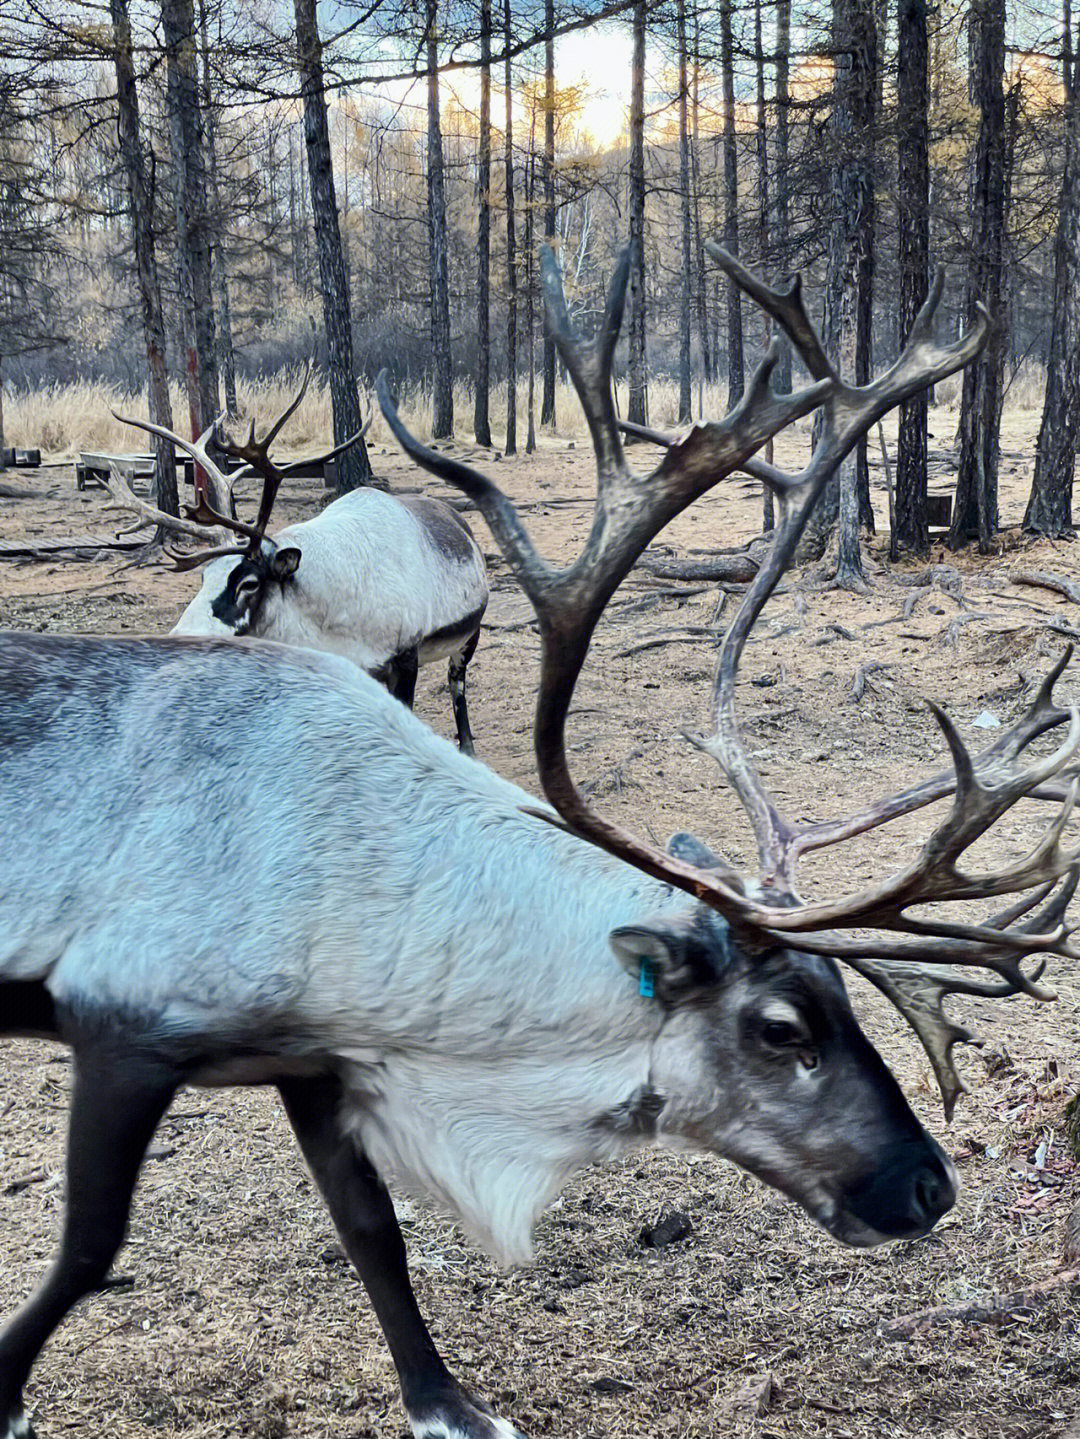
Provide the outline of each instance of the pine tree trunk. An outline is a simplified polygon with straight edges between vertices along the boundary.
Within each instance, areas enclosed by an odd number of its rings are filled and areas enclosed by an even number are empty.
[[[764,275],[770,272],[769,214],[770,210],[767,125],[765,95],[765,60],[763,46],[762,0],[755,0],[754,20],[756,84],[756,140],[758,223],[758,267]],[[763,486],[763,530],[767,533],[773,529],[775,522],[773,494],[769,486]],[[765,444],[765,458],[770,464],[774,457],[773,440],[771,436]],[[765,344],[771,339],[771,320],[767,317],[765,321]]]
[[[739,255],[738,206],[738,169],[736,145],[732,16],[732,0],[720,0],[719,11],[720,24],[723,115],[722,121],[724,200],[723,244],[732,255]],[[742,396],[744,388],[744,371],[741,291],[730,279],[726,284],[728,409],[732,408]]]
[[[850,380],[858,376],[860,327],[860,287],[867,272],[866,246],[872,244],[873,150],[877,43],[872,9],[860,0],[833,0],[833,47],[835,70],[829,132],[834,159],[835,201],[830,222],[823,326],[823,343],[841,376]],[[859,540],[860,510],[857,460],[851,453],[831,479],[809,521],[800,551],[805,555],[821,555],[835,526],[837,537],[836,584],[846,588],[861,588],[864,584]]]
[[[881,93],[881,68],[878,62],[879,44],[883,44],[887,13],[886,0],[879,0],[867,13],[864,7],[859,10],[864,47],[857,103],[860,111],[856,124],[863,173],[859,214],[859,250],[855,371],[856,384],[867,385],[872,377],[873,353],[874,241],[876,218],[876,133],[878,106]],[[868,436],[864,433],[857,441],[854,453],[859,526],[870,534],[874,534],[875,524],[869,486]]]
[[[153,216],[153,184],[141,144],[139,104],[134,70],[128,0],[110,0],[110,15],[114,33],[114,53],[117,88],[119,151],[124,167],[132,225],[136,270],[147,360],[149,413],[151,421],[171,431],[173,427],[166,361],[166,336],[156,255]],[[174,516],[179,514],[177,476],[173,442],[155,436],[156,457],[154,499],[156,507]]]
[[[699,159],[700,126],[699,121],[700,100],[699,65],[699,15],[696,7],[694,13],[694,45],[691,120],[692,129],[691,158],[695,256],[695,297],[703,382],[710,383],[713,378],[713,358],[710,340],[704,241],[701,216],[701,187]]]
[[[928,23],[927,0],[899,0],[898,27],[898,129],[899,329],[901,342],[905,342],[929,289],[929,156]],[[895,489],[895,523],[889,551],[893,559],[902,551],[923,555],[929,550],[927,514],[927,396],[925,390],[900,406]]]
[[[217,415],[219,402],[211,270],[211,241],[207,207],[208,186],[204,149],[203,117],[198,92],[194,14],[192,0],[160,0],[167,62],[167,99],[173,155],[177,230],[177,248],[181,295],[188,310],[185,338],[187,344],[186,367],[189,406],[193,435],[203,432]],[[196,478],[201,488],[210,479],[199,471]]]
[[[235,362],[231,325],[231,313],[223,241],[223,213],[219,188],[216,143],[216,116],[213,102],[206,0],[199,0],[199,20],[202,55],[203,103],[210,199],[212,204],[211,234],[217,234],[211,245],[211,265],[213,286],[217,296],[217,360],[224,387],[227,417],[234,419],[238,414]]]
[[[339,444],[359,431],[362,425],[355,372],[349,295],[346,280],[330,150],[321,43],[317,26],[316,0],[294,0],[297,38],[297,63],[303,101],[307,162],[328,356],[328,375],[333,417],[334,443]],[[338,494],[375,482],[365,444],[360,438],[338,458]]]
[[[790,30],[791,0],[777,0],[776,15],[776,75],[775,79],[776,101],[775,156],[773,190],[775,201],[772,247],[778,266],[783,270],[789,268],[790,227],[789,212],[790,161],[789,156],[789,110]],[[774,385],[779,393],[790,393],[792,383],[790,346],[784,345],[775,374]]]
[[[431,334],[433,377],[433,406],[432,439],[450,438],[453,433],[453,398],[449,295],[448,249],[444,165],[439,102],[438,61],[438,0],[426,0],[426,43],[428,72],[428,122],[427,145],[429,246],[431,306]]]
[[[477,320],[477,367],[475,387],[474,433],[477,444],[487,447],[492,445],[489,418],[490,350],[490,201],[491,177],[491,131],[490,112],[491,90],[491,31],[492,23],[491,0],[481,0],[481,88],[478,179],[479,197],[478,219]]]
[[[680,384],[678,422],[689,422],[692,412],[691,359],[691,312],[692,240],[688,113],[688,74],[685,0],[677,0],[677,37],[679,81],[680,198],[681,212],[681,263],[679,371]]]
[[[1036,451],[1033,485],[1024,519],[1024,530],[1056,538],[1073,537],[1072,498],[1080,416],[1080,112],[1072,60],[1071,16],[1066,8],[1063,53],[1066,101],[1066,139],[1054,257],[1053,306],[1044,405]]]
[[[510,53],[512,42],[512,17],[511,0],[504,0],[505,102],[506,110],[505,139],[506,249],[507,271],[507,409],[505,453],[514,456],[517,451],[516,433],[517,429],[517,283],[513,140],[512,62]]]
[[[535,145],[535,110],[530,127],[530,142],[526,183],[526,195],[524,237],[524,246],[526,261],[525,287],[526,291],[526,345],[528,365],[527,372],[527,434],[525,450],[527,454],[533,453],[536,447],[535,418],[535,344],[534,325],[535,285],[534,281],[535,261],[534,251],[535,181],[536,162]]]
[[[645,0],[636,0],[633,12],[633,49],[630,117],[629,196],[629,245],[630,249],[628,390],[627,417],[631,423],[647,424],[647,383],[644,248],[645,195],[644,158],[644,81],[647,8]]]
[[[545,135],[543,164],[544,210],[544,231],[546,244],[554,246],[556,230],[555,195],[555,151],[554,0],[545,0],[545,94],[544,107]],[[555,405],[555,345],[545,326],[543,345],[543,387],[540,422],[542,426],[554,428],[556,422]]]
[[[1005,342],[1002,309],[1005,213],[1005,102],[1003,90],[1005,15],[1004,0],[973,0],[971,14],[972,38],[972,99],[981,113],[971,182],[971,258],[967,298],[967,312],[973,315],[976,302],[981,299],[997,322],[982,355],[964,371],[960,424],[960,456],[954,515],[948,542],[953,549],[976,537],[982,552],[989,552],[998,523],[997,497],[1001,379],[1005,352]]]

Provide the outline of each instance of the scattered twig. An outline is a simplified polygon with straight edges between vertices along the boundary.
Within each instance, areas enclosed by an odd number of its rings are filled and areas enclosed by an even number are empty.
[[[45,1181],[49,1178],[48,1171],[43,1168],[39,1168],[8,1183],[3,1190],[4,1195],[14,1195],[19,1193],[35,1184]]]
[[[690,626],[683,629],[676,629],[663,631],[624,649],[615,652],[613,658],[629,657],[647,650],[673,643],[689,643],[707,641],[718,643],[719,638],[713,626]]]
[[[924,1331],[935,1324],[956,1320],[969,1323],[1004,1323],[1024,1312],[1038,1307],[1059,1291],[1080,1283],[1080,1269],[1071,1267],[1023,1289],[992,1295],[980,1300],[939,1305],[888,1321],[884,1328],[883,1333],[889,1338],[905,1338]]]
[[[868,661],[858,665],[848,697],[849,702],[856,703],[860,702],[868,686],[872,688],[876,688],[871,679],[873,674],[890,670],[893,665],[876,661]]]

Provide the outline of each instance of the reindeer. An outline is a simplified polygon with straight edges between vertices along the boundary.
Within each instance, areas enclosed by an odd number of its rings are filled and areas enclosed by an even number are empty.
[[[211,505],[202,493],[184,521],[138,500],[115,467],[109,487],[119,502],[172,534],[204,537],[215,526],[243,537],[244,544],[225,544],[174,559],[184,571],[205,565],[201,589],[182,614],[172,633],[187,635],[233,635],[272,640],[342,654],[383,682],[394,696],[412,708],[419,665],[448,660],[448,679],[459,747],[470,756],[475,752],[465,694],[466,669],[475,651],[489,594],[485,560],[467,524],[450,505],[429,496],[395,496],[367,486],[341,496],[313,519],[286,527],[270,539],[266,532],[276,495],[289,466],[276,466],[268,447],[303,399],[312,370],[309,363],[297,395],[262,440],[256,440],[253,427],[243,445],[219,434],[223,453],[242,462],[241,470],[227,477],[208,452],[208,441],[219,432],[221,418],[195,443],[155,425],[129,418],[123,421],[173,441],[210,475],[216,493],[229,495],[237,474],[253,471],[264,480],[257,518],[252,526]],[[356,435],[329,452],[333,456],[360,438]]]
[[[330,653],[212,638],[104,639],[11,633],[0,640],[0,1033],[57,1037],[74,1050],[66,1217],[56,1266],[0,1336],[0,1439],[29,1439],[23,1386],[46,1339],[70,1306],[102,1282],[118,1249],[145,1146],[180,1085],[274,1084],[390,1344],[412,1430],[419,1439],[522,1439],[448,1372],[417,1309],[386,1179],[434,1197],[501,1261],[527,1261],[535,1218],[580,1167],[656,1143],[691,1144],[727,1157],[786,1194],[840,1242],[862,1246],[925,1234],[955,1201],[956,1173],[857,1024],[841,976],[855,969],[891,999],[925,1045],[950,1113],[961,1086],[951,1051],[967,1034],[943,1009],[948,994],[1050,996],[1026,961],[1077,954],[1066,912],[1080,869],[1060,840],[1075,799],[1080,710],[1054,705],[1055,667],[1028,711],[981,755],[971,756],[944,712],[936,710],[953,768],[845,818],[799,824],[783,816],[741,745],[734,703],[740,653],[830,472],[883,412],[970,362],[986,340],[986,317],[948,346],[931,336],[941,277],[895,366],[864,388],[845,383],[823,352],[794,284],[774,289],[718,248],[720,267],[790,335],[812,378],[793,395],[772,393],[773,344],[734,411],[672,445],[647,479],[629,472],[611,399],[611,367],[629,271],[619,264],[598,336],[586,342],[570,329],[553,254],[542,256],[548,322],[589,421],[599,474],[596,512],[582,553],[557,571],[536,553],[512,504],[488,479],[409,436],[380,378],[382,408],[409,455],[474,497],[539,615],[543,654],[533,742],[548,809],[432,733],[357,667]],[[652,536],[691,502],[739,467],[753,467],[782,502],[774,541],[723,642],[715,687],[715,732],[697,738],[747,808],[761,869],[751,878],[686,833],[661,850],[590,810],[568,770],[563,727],[591,633],[608,600]],[[907,866],[843,898],[804,898],[797,887],[798,859],[951,795],[952,804]],[[1020,800],[1053,800],[1053,819],[1033,852],[982,874],[960,869],[962,854]],[[793,476],[753,458],[767,437],[817,408],[822,417],[810,463]],[[1010,906],[989,920],[953,904],[997,898]],[[1051,755],[1031,754],[1033,740],[1063,726],[1066,738]],[[130,883],[147,851],[155,855],[154,886]]]

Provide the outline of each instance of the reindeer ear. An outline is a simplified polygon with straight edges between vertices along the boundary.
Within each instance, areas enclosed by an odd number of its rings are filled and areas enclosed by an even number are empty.
[[[283,583],[294,576],[299,566],[302,556],[301,549],[294,547],[285,547],[275,550],[270,562],[270,571],[273,578],[278,581]]]
[[[713,985],[731,960],[727,925],[720,917],[702,912],[680,916],[665,915],[639,924],[617,928],[610,933],[609,942],[618,960],[637,982],[642,997],[670,1001]]]

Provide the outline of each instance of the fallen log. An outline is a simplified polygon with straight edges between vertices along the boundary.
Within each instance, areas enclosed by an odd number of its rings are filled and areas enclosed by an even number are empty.
[[[94,559],[100,552],[131,551],[145,547],[146,540],[103,540],[87,536],[56,540],[44,540],[34,544],[0,544],[0,561],[7,560]]]
[[[684,560],[663,558],[646,555],[639,559],[637,567],[663,579],[740,583],[750,583],[759,570],[759,563],[747,554],[739,553],[698,560]]]

